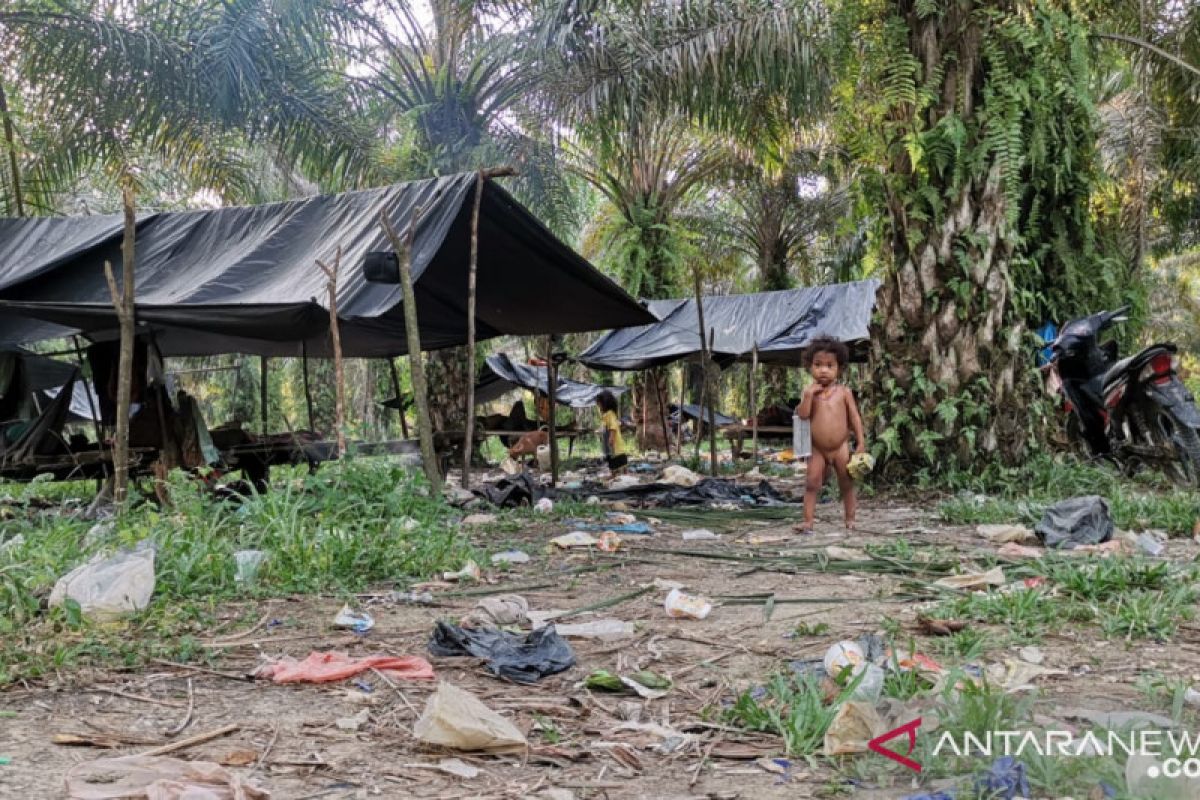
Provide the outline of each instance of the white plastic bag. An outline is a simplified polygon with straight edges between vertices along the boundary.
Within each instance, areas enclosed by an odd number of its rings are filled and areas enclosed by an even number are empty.
[[[67,598],[76,601],[84,615],[99,620],[109,620],[147,607],[155,588],[155,548],[147,541],[142,541],[132,550],[123,550],[107,558],[99,554],[59,579],[52,590],[49,601],[50,606],[61,606]]]
[[[415,738],[425,743],[463,750],[502,752],[524,749],[527,745],[526,737],[508,720],[486,706],[473,695],[449,683],[442,682],[427,702],[424,712],[414,727]]]

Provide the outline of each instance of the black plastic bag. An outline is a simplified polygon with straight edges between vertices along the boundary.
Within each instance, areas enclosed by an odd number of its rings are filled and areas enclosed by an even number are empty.
[[[544,677],[564,671],[576,664],[573,652],[568,643],[557,634],[553,625],[538,629],[524,636],[493,629],[465,629],[439,620],[428,645],[429,652],[436,656],[472,656],[486,659],[488,668],[493,674],[520,683],[531,684]]]
[[[1034,531],[1048,549],[1073,549],[1077,546],[1103,543],[1111,539],[1114,528],[1107,501],[1099,496],[1092,495],[1067,499],[1047,508]]]

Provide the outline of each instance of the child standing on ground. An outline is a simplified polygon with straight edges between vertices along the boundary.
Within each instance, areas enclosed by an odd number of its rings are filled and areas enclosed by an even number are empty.
[[[601,427],[599,433],[606,462],[613,475],[623,472],[628,463],[628,459],[620,430],[620,422],[617,412],[618,407],[616,399],[610,391],[604,390],[596,397],[596,404],[601,413]]]
[[[815,506],[829,467],[836,472],[844,507],[846,527],[852,529],[855,521],[856,499],[852,477],[847,469],[850,459],[849,441],[851,430],[854,435],[857,453],[866,453],[862,421],[855,399],[849,388],[837,381],[849,358],[849,349],[844,343],[824,336],[814,341],[805,353],[804,362],[815,382],[804,389],[796,414],[802,419],[811,420],[812,453],[808,465],[805,492],[804,523],[795,527],[798,531],[807,533],[813,530]]]

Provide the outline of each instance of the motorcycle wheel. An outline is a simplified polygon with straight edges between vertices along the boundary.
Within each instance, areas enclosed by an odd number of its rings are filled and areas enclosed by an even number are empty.
[[[1163,437],[1161,444],[1172,446],[1177,456],[1168,467],[1168,475],[1177,482],[1184,485],[1193,486],[1200,482],[1200,432],[1176,419],[1172,413],[1164,409],[1158,411],[1157,425],[1152,427]]]

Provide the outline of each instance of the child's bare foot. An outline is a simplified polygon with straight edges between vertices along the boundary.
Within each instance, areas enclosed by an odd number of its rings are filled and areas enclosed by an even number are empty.
[[[855,519],[846,519],[844,525],[849,530],[855,530]]]

